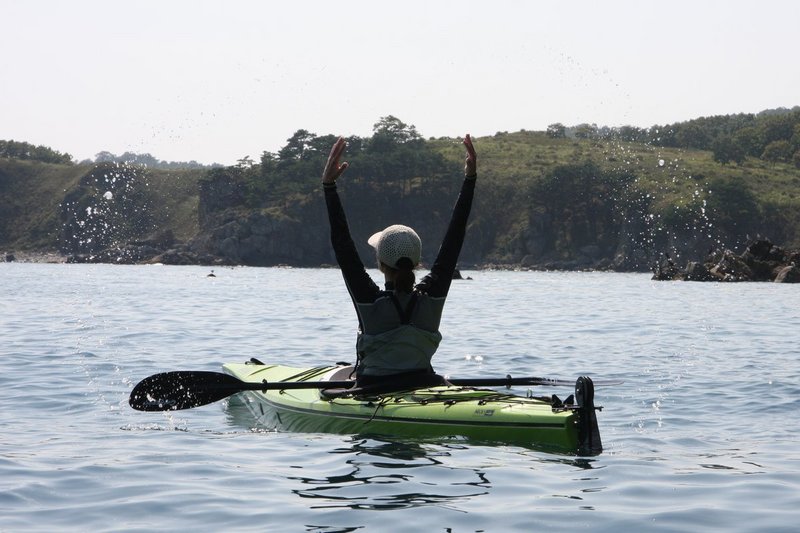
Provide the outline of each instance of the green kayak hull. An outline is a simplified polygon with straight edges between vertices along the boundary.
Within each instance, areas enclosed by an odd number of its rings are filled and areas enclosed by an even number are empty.
[[[602,450],[591,397],[588,406],[563,405],[550,399],[520,396],[489,389],[455,386],[437,386],[412,390],[359,396],[335,395],[318,388],[241,391],[240,396],[260,426],[294,432],[318,432],[348,434],[362,434],[429,439],[464,439],[476,442],[513,444],[583,455],[595,455]],[[246,382],[261,383],[265,380],[273,385],[278,382],[342,380],[342,366],[303,368],[249,362],[244,364],[230,363],[223,366],[224,372]]]

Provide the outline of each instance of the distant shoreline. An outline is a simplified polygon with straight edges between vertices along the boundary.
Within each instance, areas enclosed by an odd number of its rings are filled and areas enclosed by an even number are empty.
[[[0,250],[0,263],[51,264],[70,264],[69,256],[53,251],[18,251]],[[560,271],[564,272],[571,271],[600,272],[609,270],[586,268],[567,269],[563,268],[551,268],[506,264],[494,264],[490,263],[482,265],[465,265],[457,270],[462,271]],[[330,264],[322,264],[314,266],[296,266],[281,264],[273,267],[296,268],[338,268],[338,266]],[[220,267],[249,266],[243,265],[196,264],[195,266]],[[106,264],[114,265],[119,263],[109,262],[95,264]],[[93,264],[95,263],[74,263],[78,264]],[[134,263],[138,264],[149,264],[147,263]],[[163,264],[170,266],[168,262]]]
[[[0,254],[0,262],[36,263],[67,263],[67,257],[57,252],[25,251],[2,251]]]

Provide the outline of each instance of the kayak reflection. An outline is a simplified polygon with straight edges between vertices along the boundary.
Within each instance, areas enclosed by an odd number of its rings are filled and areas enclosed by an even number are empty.
[[[339,508],[381,510],[433,506],[458,510],[459,503],[489,493],[491,483],[482,469],[476,468],[448,466],[442,459],[449,457],[458,447],[426,445],[406,440],[395,441],[374,437],[354,437],[349,441],[351,445],[337,448],[329,453],[344,456],[343,472],[338,474],[323,472],[314,473],[315,467],[304,467],[302,476],[287,478],[301,483],[303,487],[291,490],[295,495],[317,501],[310,508]]]

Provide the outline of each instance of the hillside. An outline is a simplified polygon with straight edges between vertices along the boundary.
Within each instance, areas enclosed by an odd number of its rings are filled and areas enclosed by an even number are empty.
[[[667,147],[610,139],[585,140],[549,138],[539,132],[500,133],[480,140],[482,177],[507,186],[540,182],[554,169],[566,165],[591,161],[604,173],[611,175],[629,174],[635,177],[629,187],[649,196],[652,214],[670,220],[679,209],[692,209],[698,218],[697,223],[713,226],[709,204],[725,203],[718,208],[732,208],[730,191],[752,200],[760,211],[761,221],[738,220],[743,224],[749,222],[757,224],[752,230],[772,233],[774,239],[792,247],[800,246],[800,169],[790,162],[769,162],[748,156],[741,164],[723,165],[716,161],[711,151],[686,148]],[[460,162],[462,149],[453,141],[439,140],[432,143],[453,162]],[[703,214],[703,200],[707,210]],[[730,196],[722,199],[723,192]]]
[[[117,165],[73,165],[55,164],[0,158],[0,250],[11,252],[57,252],[64,237],[64,207],[67,198],[81,188],[96,169],[100,169],[112,179],[125,173],[125,167]],[[170,229],[178,239],[187,240],[196,235],[199,230],[197,214],[199,182],[206,172],[199,170],[141,170],[134,174],[142,176],[136,186],[146,191],[151,200],[148,211],[152,219],[151,225],[143,232],[152,232],[162,229]],[[93,190],[99,197],[111,188],[110,186]]]
[[[712,151],[667,147],[609,139],[554,139],[537,132],[500,133],[479,141],[483,180],[492,182],[490,186],[505,196],[493,198],[494,203],[486,211],[492,219],[512,229],[505,237],[509,241],[529,230],[535,222],[532,211],[558,217],[559,221],[551,226],[557,234],[560,228],[563,239],[573,241],[572,250],[579,248],[581,228],[591,217],[590,208],[581,205],[583,192],[592,191],[594,202],[604,204],[624,218],[617,225],[637,226],[640,239],[636,246],[650,249],[649,257],[666,251],[677,257],[688,254],[696,258],[711,247],[741,250],[750,238],[765,236],[786,247],[797,248],[800,244],[800,171],[794,164],[769,162],[749,157],[739,165],[723,165],[715,161]],[[440,140],[433,143],[454,163],[461,159],[460,147],[450,141]],[[598,241],[598,230],[587,229],[583,245]],[[564,187],[560,194],[553,194],[553,184]],[[580,177],[581,165],[590,174]],[[611,187],[599,183],[604,178],[611,182]],[[566,177],[577,169],[579,176]]]
[[[786,248],[800,248],[800,170],[790,157],[745,156],[736,162],[722,161],[718,150],[666,145],[662,136],[601,132],[591,129],[571,138],[562,131],[500,133],[474,140],[479,156],[480,183],[461,262],[469,266],[519,266],[537,268],[649,270],[666,254],[681,261],[704,256],[711,249],[743,250],[747,242],[760,235]],[[0,251],[58,251],[77,260],[128,262],[209,263],[315,266],[332,262],[318,179],[333,137],[299,130],[276,155],[265,152],[258,163],[225,168],[181,170],[165,170],[115,163],[88,165],[53,164],[0,157]],[[394,221],[415,226],[427,244],[441,239],[460,180],[464,152],[459,139],[423,139],[413,127],[387,116],[377,124],[372,138],[348,138],[348,160],[352,163],[339,186],[362,257],[371,253],[363,242],[370,233]],[[729,120],[703,121],[730,137]],[[708,136],[670,135],[667,139],[698,139],[709,145]],[[791,122],[787,138],[797,142],[797,124]],[[429,262],[436,250],[433,244],[422,253]],[[760,123],[736,118],[752,130]],[[669,132],[693,130],[683,123]],[[782,116],[796,117],[797,111]]]

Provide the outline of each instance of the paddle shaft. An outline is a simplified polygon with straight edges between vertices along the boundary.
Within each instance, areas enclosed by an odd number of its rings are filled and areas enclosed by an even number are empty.
[[[446,384],[457,386],[509,387],[514,386],[574,386],[574,381],[549,378],[531,377],[514,378],[508,377],[506,378],[481,378],[445,379]],[[316,381],[294,382],[265,382],[259,383],[242,381],[234,392],[249,390],[280,390],[305,389],[352,388],[355,384],[354,380],[346,381]]]
[[[355,382],[351,380],[347,381],[324,381],[302,382],[266,382],[258,383],[242,381],[240,386],[234,392],[249,390],[260,390],[264,391],[269,390],[313,389],[338,388],[349,388],[354,386]]]

